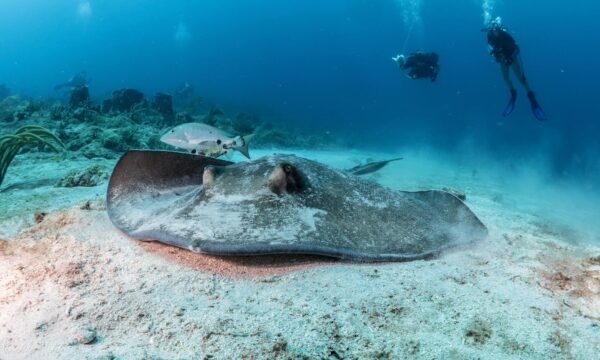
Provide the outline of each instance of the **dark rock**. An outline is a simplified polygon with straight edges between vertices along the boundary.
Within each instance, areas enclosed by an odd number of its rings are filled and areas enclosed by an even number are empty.
[[[127,89],[120,89],[113,92],[112,98],[111,111],[122,112],[126,112],[131,110],[135,105],[146,102],[145,98],[143,93],[139,91],[134,89]]]
[[[89,109],[94,111],[98,113],[98,115],[101,111],[101,105],[97,104],[93,104],[95,105],[91,105],[90,104]]]
[[[119,129],[119,133],[123,142],[132,145],[136,145],[138,144],[138,140],[136,136],[136,132],[135,128],[131,127],[125,127],[121,129]]]
[[[22,100],[17,98],[15,105],[13,107],[13,119],[20,121],[29,118],[37,110],[37,106],[33,104],[28,100]],[[10,97],[6,99],[7,101]]]
[[[78,120],[79,122],[83,122],[85,119],[85,117],[86,113],[84,108],[78,107],[71,113],[72,118]]]
[[[75,87],[71,90],[69,103],[72,107],[76,107],[85,106],[89,103],[90,99],[89,89],[87,85],[82,85],[84,86],[79,86]]]
[[[66,110],[64,106],[60,103],[56,103],[51,106],[49,111],[50,113],[50,118],[53,120],[62,120],[65,115]]]
[[[162,115],[165,120],[170,121],[174,120],[173,101],[171,94],[161,93],[160,92],[155,94],[151,107]]]
[[[187,112],[181,112],[176,114],[175,122],[178,124],[188,123],[190,122],[194,122],[194,118]]]
[[[35,222],[39,224],[40,223],[44,220],[47,215],[47,213],[45,212],[35,212],[34,214],[34,218]]]
[[[217,105],[213,105],[207,114],[205,114],[202,120],[202,122],[212,126],[215,126],[217,122],[219,116],[224,114],[223,110]]]
[[[122,142],[122,138],[115,132],[111,130],[111,131],[108,132],[104,134],[104,138],[102,139],[102,143],[104,147],[108,149],[117,151],[121,150]]]
[[[232,126],[235,134],[247,135],[252,134],[260,121],[256,116],[244,113],[238,113],[232,123]]]

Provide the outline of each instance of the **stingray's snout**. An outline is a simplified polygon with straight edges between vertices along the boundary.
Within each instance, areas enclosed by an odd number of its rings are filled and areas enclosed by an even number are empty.
[[[292,193],[301,192],[305,187],[305,182],[300,172],[292,165],[288,163],[283,163],[276,166],[272,171],[269,177],[267,185],[272,192],[276,194],[282,194],[283,192]]]

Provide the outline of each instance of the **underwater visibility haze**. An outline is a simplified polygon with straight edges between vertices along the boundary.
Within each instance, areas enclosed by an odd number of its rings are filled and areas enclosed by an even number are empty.
[[[2,0],[0,8],[0,359],[129,358],[488,358],[599,359],[600,293],[600,116],[598,56],[600,2],[547,0],[198,0]]]
[[[600,38],[600,30],[595,23],[600,4],[594,1],[561,2],[557,0],[505,1],[380,0],[280,1],[152,1],[130,0],[122,2],[61,0],[52,2],[28,0],[1,2],[0,25],[3,54],[0,69],[1,81],[11,88],[35,96],[52,95],[52,86],[85,69],[90,77],[92,97],[101,99],[118,87],[134,87],[148,93],[173,89],[184,80],[193,84],[202,95],[221,104],[247,109],[251,108],[297,126],[316,131],[334,131],[371,146],[395,146],[423,142],[449,151],[467,137],[498,157],[518,157],[534,153],[547,155],[555,171],[586,173],[596,166],[599,107],[597,101],[596,40]],[[500,16],[520,46],[526,74],[551,121],[542,125],[531,120],[525,93],[521,92],[514,115],[506,120],[500,116],[508,95],[494,60],[488,55],[485,34],[478,31],[485,26],[486,10],[491,17]],[[441,72],[436,84],[408,81],[400,75],[390,58],[399,52],[434,51],[440,54]]]

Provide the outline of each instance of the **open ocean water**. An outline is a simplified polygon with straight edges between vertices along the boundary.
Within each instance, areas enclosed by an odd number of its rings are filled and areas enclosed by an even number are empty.
[[[56,1],[23,0],[0,3],[1,82],[18,92],[37,97],[53,96],[52,86],[85,69],[89,75],[91,96],[100,100],[118,87],[135,87],[149,94],[155,91],[169,91],[185,81],[193,84],[199,94],[226,107],[248,110],[314,132],[329,131],[348,138],[357,146],[390,147],[425,144],[450,153],[465,141],[501,160],[543,156],[554,174],[598,178],[598,123],[599,113],[595,43],[600,37],[595,18],[600,6],[596,1],[563,2],[558,0],[504,1],[379,0],[281,1],[183,1],[129,0],[124,2],[60,0]],[[550,121],[538,124],[531,116],[525,92],[520,88],[515,114],[506,119],[500,115],[509,95],[494,59],[488,55],[485,34],[480,31],[487,19],[499,16],[520,46],[526,74]],[[405,79],[390,58],[397,52],[434,51],[440,55],[441,72],[436,83]]]

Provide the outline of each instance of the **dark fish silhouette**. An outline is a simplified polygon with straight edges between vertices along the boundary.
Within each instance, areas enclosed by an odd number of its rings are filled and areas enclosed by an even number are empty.
[[[346,171],[354,175],[363,175],[367,174],[372,173],[379,170],[385,166],[390,162],[404,159],[401,157],[396,158],[383,161],[371,162],[348,169]]]
[[[62,88],[67,87],[72,88],[86,85],[88,82],[87,76],[86,72],[81,72],[71,77],[67,82],[56,85],[54,88],[55,91],[59,90]]]

